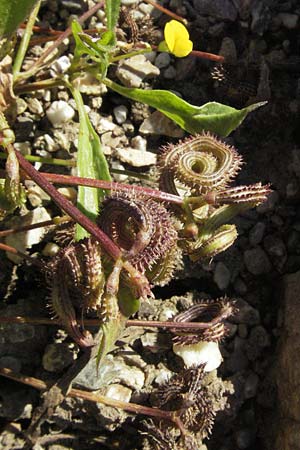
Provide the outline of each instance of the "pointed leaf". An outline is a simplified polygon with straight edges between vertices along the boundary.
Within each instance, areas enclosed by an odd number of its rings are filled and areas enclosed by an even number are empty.
[[[127,88],[117,84],[105,78],[104,83],[112,89],[122,95],[129,98],[146,104],[160,111],[189,133],[195,134],[205,130],[213,132],[221,136],[226,136],[239,126],[249,113],[268,102],[263,102],[255,103],[240,110],[215,102],[211,102],[201,106],[197,106],[190,104],[169,91],[161,90],[145,90],[134,88]]]
[[[0,0],[0,37],[13,33],[17,28],[20,23],[25,20],[27,16],[30,12],[37,0]]]
[[[85,109],[80,92],[72,86],[71,91],[76,102],[79,115],[80,124],[78,141],[77,170],[78,176],[83,177],[110,181],[111,179],[107,162],[105,157],[102,151],[101,144],[99,137],[93,128]],[[91,219],[95,221],[98,213],[99,205],[105,194],[105,190],[83,186],[79,186],[78,190],[77,207]],[[87,231],[77,224],[76,228],[75,239],[77,241],[89,235]]]
[[[113,31],[118,21],[119,14],[120,10],[120,5],[121,1],[119,0],[106,0],[105,3],[105,10],[107,21],[107,26],[108,30]]]

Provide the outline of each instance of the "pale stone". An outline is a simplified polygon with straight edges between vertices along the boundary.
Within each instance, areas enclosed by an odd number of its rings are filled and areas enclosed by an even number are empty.
[[[195,344],[188,345],[174,344],[173,349],[174,353],[181,357],[184,361],[186,367],[198,366],[205,363],[205,367],[204,369],[206,372],[210,372],[218,368],[222,362],[222,357],[219,348],[218,343],[202,341]]]

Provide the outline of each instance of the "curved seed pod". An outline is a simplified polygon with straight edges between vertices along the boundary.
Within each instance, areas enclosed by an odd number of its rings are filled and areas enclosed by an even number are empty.
[[[102,297],[104,290],[105,278],[102,266],[101,255],[101,249],[99,243],[91,238],[86,239],[62,249],[46,267],[46,277],[50,292],[50,306],[56,316],[60,319],[62,324],[70,335],[80,346],[85,347],[93,345],[93,340],[91,335],[87,332],[83,332],[77,321],[77,316],[81,316],[83,311],[93,309],[98,311],[109,310],[108,306],[102,303]]]
[[[149,280],[153,285],[158,286],[164,286],[168,284],[171,280],[175,269],[181,264],[182,260],[182,250],[175,244],[168,253],[157,262],[153,266],[151,270],[146,270],[146,275]]]
[[[186,429],[193,432],[199,432],[206,437],[211,432],[216,412],[214,409],[213,400],[209,394],[208,389],[202,384],[205,374],[204,369],[204,365],[199,365],[201,366],[184,369],[158,388],[151,396],[151,401],[153,405],[163,409],[179,413],[180,418]]]
[[[162,190],[166,190],[173,193],[177,192],[175,184],[177,180],[190,191],[197,195],[206,193],[213,189],[216,190],[224,189],[227,185],[236,175],[241,165],[242,160],[240,156],[233,147],[227,145],[210,134],[204,133],[187,139],[174,146],[172,144],[164,148],[159,162],[161,167],[160,186]]]
[[[193,243],[189,242],[187,246],[187,251],[191,260],[195,262],[201,259],[206,258],[211,258],[230,247],[236,239],[238,234],[235,225],[222,225],[211,236],[206,239],[202,238]]]
[[[106,234],[123,250],[125,258],[138,270],[143,273],[150,271],[155,264],[159,264],[169,253],[176,246],[177,240],[177,233],[171,217],[169,213],[164,206],[152,200],[137,195],[133,198],[125,194],[121,193],[106,198],[103,203],[103,207],[98,220],[99,225]]]
[[[188,328],[179,330],[175,328],[170,330],[174,335],[173,340],[174,343],[187,345],[196,343],[200,341],[214,342],[218,342],[222,340],[226,334],[227,331],[224,320],[236,313],[236,309],[234,305],[235,302],[225,297],[214,300],[205,299],[194,305],[185,311],[177,315],[173,319],[174,322],[199,322],[203,323],[203,329],[198,329]]]

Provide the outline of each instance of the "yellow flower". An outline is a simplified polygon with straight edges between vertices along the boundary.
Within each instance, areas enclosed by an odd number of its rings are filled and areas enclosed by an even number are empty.
[[[178,57],[184,57],[188,55],[192,51],[193,45],[192,41],[189,38],[189,34],[187,30],[183,24],[175,20],[172,20],[165,24],[164,35],[167,46],[169,50],[173,54]]]

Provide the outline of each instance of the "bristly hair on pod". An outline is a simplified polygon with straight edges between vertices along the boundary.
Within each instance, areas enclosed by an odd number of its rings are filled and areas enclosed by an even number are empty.
[[[201,366],[184,369],[158,388],[151,396],[151,401],[153,405],[162,409],[178,413],[180,419],[187,430],[196,433],[200,433],[204,436],[210,434],[212,429],[216,412],[215,412],[212,398],[208,391],[208,387],[201,385],[206,374],[204,370],[204,365],[199,365]]]
[[[102,254],[100,244],[92,238],[87,238],[83,240],[61,249],[59,253],[46,265],[45,270],[47,283],[50,290],[50,307],[61,322],[70,336],[82,347],[88,347],[94,344],[91,334],[87,331],[83,331],[78,322],[78,317],[81,317],[83,312],[90,309],[96,310],[100,316],[103,315],[103,309],[107,309],[102,300],[105,283],[105,277],[102,265]]]
[[[153,280],[156,276],[160,283],[164,282],[163,278],[157,274],[164,271],[156,269],[158,265],[163,264],[164,260],[169,258],[170,253],[177,247],[177,233],[173,219],[162,203],[157,202],[138,193],[115,193],[104,199],[98,220],[99,227],[122,249],[125,258],[138,270],[143,273],[148,273],[151,280],[151,270],[154,269]],[[170,265],[169,263],[165,279],[170,278]]]
[[[178,182],[194,195],[199,195],[204,194],[212,190],[222,190],[232,181],[237,174],[242,164],[242,158],[233,147],[226,144],[209,133],[203,133],[184,140],[175,145],[171,144],[163,148],[159,159],[160,173],[160,189],[179,195],[176,188],[176,182]]]
[[[173,342],[177,344],[188,345],[197,343],[201,341],[214,342],[220,342],[227,335],[227,329],[224,321],[237,312],[235,305],[235,301],[225,296],[215,300],[207,299],[201,299],[191,307],[181,313],[176,315],[173,319],[174,322],[184,323],[185,322],[199,322],[203,323],[203,329],[184,328],[176,329],[176,328],[169,330],[174,334]]]

